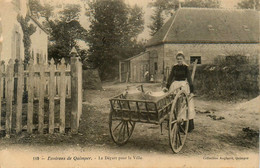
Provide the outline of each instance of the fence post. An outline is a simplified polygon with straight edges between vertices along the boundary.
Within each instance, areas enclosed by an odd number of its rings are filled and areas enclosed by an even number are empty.
[[[54,60],[52,57],[49,67],[50,72],[49,83],[49,133],[52,134],[54,133],[54,113],[55,105],[54,96],[56,95],[55,92],[56,88],[55,90],[55,67]]]
[[[18,74],[17,83],[16,101],[17,104],[16,109],[16,132],[19,133],[22,129],[22,102],[23,98],[24,84],[24,68],[22,60],[18,60],[17,65],[18,66],[17,69]]]
[[[38,92],[40,92],[38,97],[39,99],[39,103],[38,120],[38,130],[40,134],[43,134],[44,124],[44,95],[45,97],[44,93],[45,89],[44,90],[45,82],[46,82],[45,79],[45,67],[41,58],[40,62],[39,66],[38,64],[40,71],[40,81],[39,86],[38,84],[40,91]]]
[[[77,63],[77,65],[78,71],[77,69],[78,77],[78,114],[77,123],[79,127],[79,123],[82,113],[82,82],[83,84],[82,77],[82,64],[79,60]]]
[[[64,133],[65,131],[65,108],[66,92],[66,79],[65,72],[66,68],[65,61],[64,57],[61,61],[60,72],[61,72],[60,79],[61,77],[60,88],[60,133]]]
[[[260,94],[260,53],[258,53],[258,58],[257,56],[258,64],[258,68],[259,66],[258,71],[258,85],[259,91],[258,89],[258,94]]]
[[[72,57],[71,60],[71,132],[73,133],[77,133],[78,131],[79,124],[79,120],[82,110],[82,70],[82,66],[77,57]]]
[[[17,96],[18,82],[18,72],[19,60],[17,59],[15,59],[14,64],[14,86],[13,91],[14,89],[13,96],[14,104],[17,105]]]
[[[34,94],[34,68],[33,61],[34,60],[30,59],[28,67],[28,81],[27,79],[28,83],[27,87],[28,95],[28,104],[27,121],[27,131],[28,133],[32,133],[33,127],[33,110]]]
[[[6,137],[8,137],[9,139],[10,135],[12,126],[12,110],[13,94],[13,90],[14,82],[13,84],[14,63],[12,59],[10,59],[8,63],[7,71],[7,75],[6,80],[7,78],[7,83],[6,88],[7,86],[6,100],[7,98],[6,109],[7,109],[6,112]]]
[[[2,74],[4,71],[4,61],[1,61],[0,64],[0,131],[1,129],[1,119],[2,121],[1,117],[2,113],[1,114],[2,110],[2,97],[3,96],[4,84],[3,86],[4,82],[2,78],[3,75]]]
[[[119,81],[122,82],[122,74],[121,70],[122,64],[120,60],[119,63]]]

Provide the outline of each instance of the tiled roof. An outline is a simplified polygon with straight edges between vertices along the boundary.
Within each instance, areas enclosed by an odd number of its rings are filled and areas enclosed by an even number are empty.
[[[160,44],[167,43],[259,43],[259,12],[252,10],[225,9],[205,8],[180,8],[147,43],[147,47]]]

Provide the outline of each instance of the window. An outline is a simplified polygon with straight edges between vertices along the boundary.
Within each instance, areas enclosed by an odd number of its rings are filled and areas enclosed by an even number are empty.
[[[197,61],[198,59],[197,64],[201,64],[201,56],[190,56],[190,64],[194,63],[197,58]]]
[[[157,71],[158,69],[158,65],[156,61],[154,64],[154,70]]]

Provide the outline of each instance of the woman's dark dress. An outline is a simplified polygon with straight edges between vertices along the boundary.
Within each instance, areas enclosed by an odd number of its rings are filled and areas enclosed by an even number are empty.
[[[194,89],[192,82],[191,77],[188,66],[184,64],[181,65],[177,64],[178,65],[174,65],[168,79],[166,87],[168,88],[166,89],[169,89],[171,85],[174,81],[183,81],[187,80],[189,84],[190,89],[190,93],[193,93]],[[189,128],[188,130],[189,132],[193,130],[194,128],[194,121],[195,120],[191,119],[189,121]]]

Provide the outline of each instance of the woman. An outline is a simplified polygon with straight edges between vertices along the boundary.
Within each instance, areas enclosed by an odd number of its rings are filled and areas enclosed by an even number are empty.
[[[174,65],[171,72],[167,82],[167,86],[166,86],[169,91],[173,91],[182,86],[186,92],[192,96],[193,94],[194,89],[193,86],[190,73],[188,67],[188,66],[184,61],[185,57],[183,53],[182,52],[178,52],[178,53],[176,56],[177,64]],[[195,114],[194,105],[192,99],[190,99],[189,104],[190,104],[189,109],[190,109],[189,120],[189,128],[188,130],[189,132],[193,130],[194,128],[194,123],[193,118],[194,120]]]

